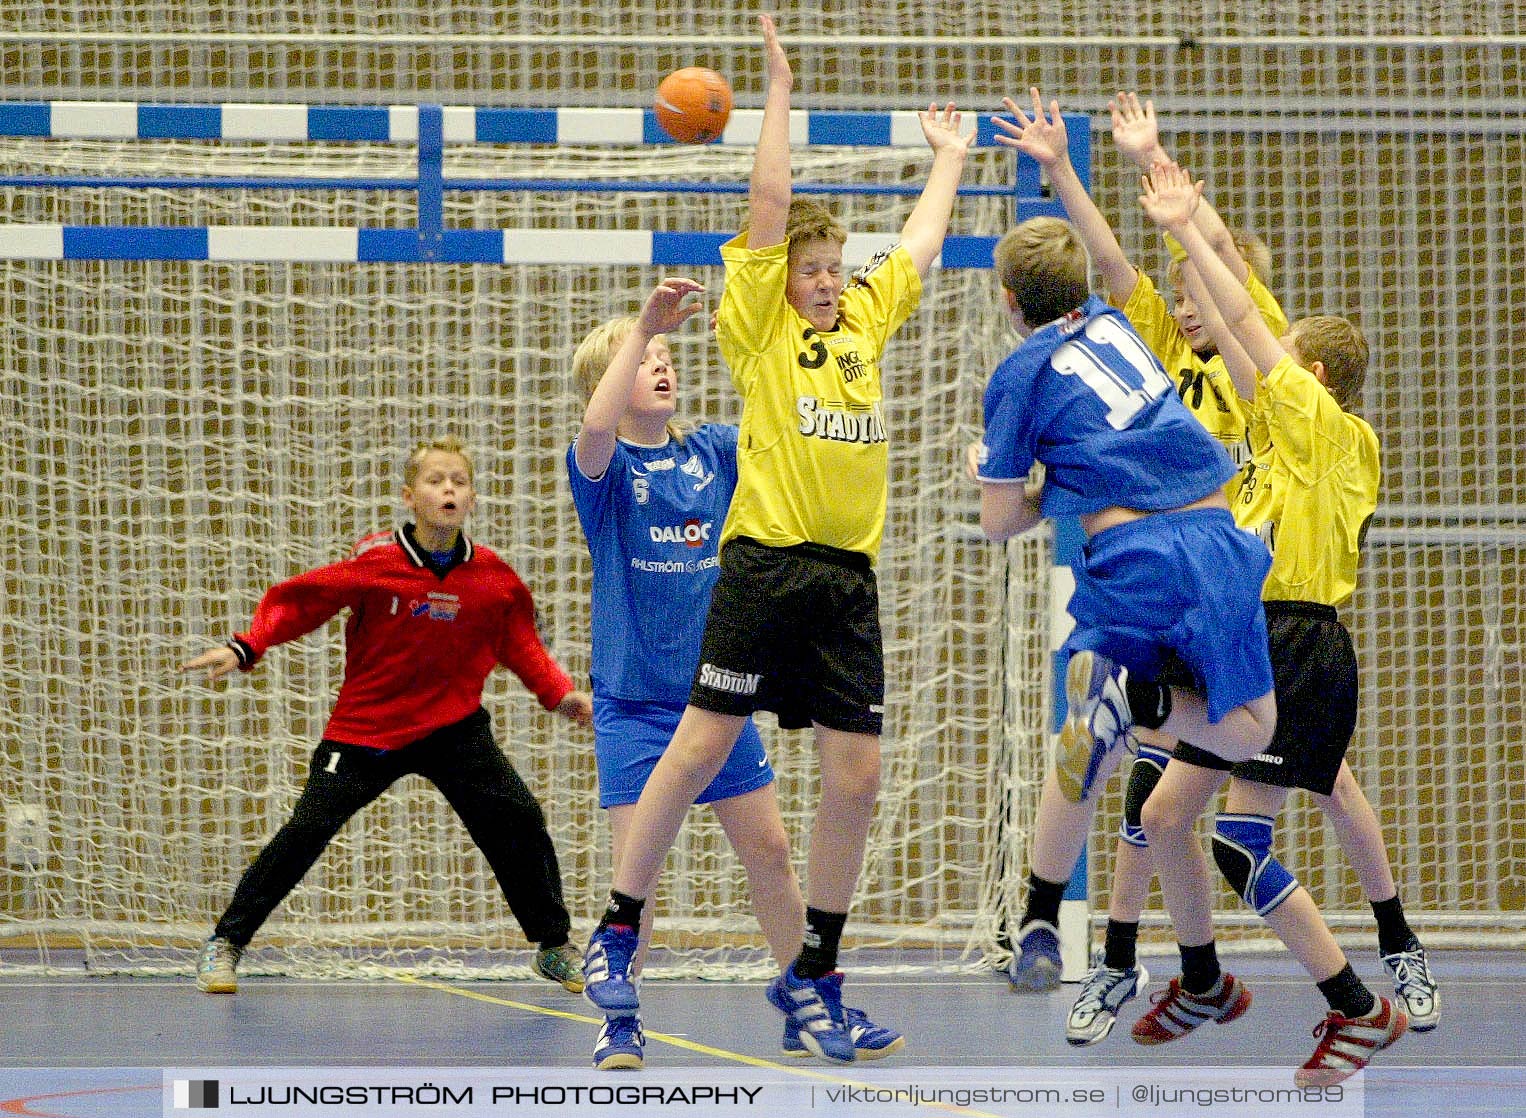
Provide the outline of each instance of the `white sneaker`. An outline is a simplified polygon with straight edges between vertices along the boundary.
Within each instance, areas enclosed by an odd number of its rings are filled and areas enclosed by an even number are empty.
[[[199,958],[197,972],[197,984],[200,991],[217,994],[233,994],[237,992],[236,968],[244,949],[221,937],[213,936],[204,943]]]
[[[1103,965],[1104,953],[1099,950],[1094,954],[1092,966],[1083,980],[1081,988],[1067,1020],[1066,1039],[1072,1046],[1088,1046],[1098,1043],[1107,1037],[1115,1024],[1121,1006],[1136,996],[1148,984],[1148,971],[1139,963],[1127,970],[1112,969]]]
[[[1382,956],[1382,961],[1392,976],[1395,991],[1405,1010],[1411,1032],[1427,1032],[1437,1027],[1440,1014],[1440,998],[1438,985],[1429,973],[1427,956],[1423,947],[1418,946],[1414,949]]]

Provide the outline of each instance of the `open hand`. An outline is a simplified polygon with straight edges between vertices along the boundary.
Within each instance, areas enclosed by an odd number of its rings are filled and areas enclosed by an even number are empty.
[[[991,118],[998,131],[993,137],[998,144],[1016,149],[1031,156],[1042,166],[1053,166],[1068,158],[1068,139],[1065,125],[1057,100],[1051,99],[1047,116],[1038,88],[1030,87],[1033,109],[1031,117],[1009,97],[1003,97],[1003,104],[1014,119],[999,116]]]
[[[1114,142],[1121,152],[1142,170],[1149,170],[1155,163],[1169,158],[1160,146],[1158,124],[1153,101],[1147,99],[1142,106],[1137,95],[1131,92],[1119,92],[1109,104]]]
[[[1194,182],[1186,170],[1173,163],[1157,163],[1150,172],[1141,179],[1144,192],[1139,201],[1146,214],[1158,225],[1167,230],[1179,230],[1191,221],[1203,190],[1203,181]]]
[[[704,288],[698,281],[685,277],[664,277],[648,296],[638,317],[642,333],[649,335],[664,334],[674,330],[690,317],[704,308],[699,301],[684,301],[690,296],[702,292]]]
[[[221,646],[209,650],[181,664],[178,669],[181,673],[207,669],[207,682],[214,682],[238,668],[239,659],[236,653],[229,647]]]
[[[926,111],[919,113],[919,120],[926,140],[935,153],[946,148],[967,151],[973,141],[975,133],[972,129],[967,135],[962,133],[961,126],[962,119],[953,102],[947,102],[941,111],[935,102],[930,104]]]
[[[784,83],[784,88],[792,88],[793,76],[789,61],[779,40],[772,17],[761,13],[759,21],[764,37],[765,65],[769,86]]]

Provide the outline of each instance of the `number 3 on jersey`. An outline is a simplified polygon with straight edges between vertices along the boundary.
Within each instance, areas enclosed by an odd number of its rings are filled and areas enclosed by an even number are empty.
[[[1144,407],[1169,391],[1175,391],[1172,381],[1137,335],[1108,316],[1097,316],[1087,322],[1081,335],[1066,342],[1056,350],[1051,360],[1053,367],[1062,374],[1076,376],[1108,406],[1107,423],[1116,430],[1126,430]],[[1136,385],[1130,383],[1136,376],[1140,383]]]

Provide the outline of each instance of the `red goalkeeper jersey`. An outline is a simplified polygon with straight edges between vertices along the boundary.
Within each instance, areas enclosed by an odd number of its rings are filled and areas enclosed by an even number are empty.
[[[271,647],[306,635],[347,607],[345,677],[323,737],[328,740],[382,749],[400,748],[477,711],[487,675],[499,663],[513,671],[549,711],[573,689],[572,681],[545,649],[536,631],[531,594],[516,573],[498,556],[461,535],[448,565],[441,567],[431,561],[405,528],[362,538],[347,560],[304,573],[272,586],[261,599],[249,630],[230,641],[246,671]]]

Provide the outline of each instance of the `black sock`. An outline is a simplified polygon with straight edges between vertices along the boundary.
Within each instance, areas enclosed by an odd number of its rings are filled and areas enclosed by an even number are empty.
[[[1217,984],[1222,973],[1216,954],[1216,945],[1213,939],[1204,944],[1196,946],[1178,945],[1182,966],[1181,988],[1187,993],[1200,996],[1210,993]]]
[[[1044,921],[1058,928],[1060,903],[1068,882],[1051,882],[1030,873],[1028,881],[1028,891],[1026,907],[1019,925],[1019,934],[1023,927],[1035,920]]]
[[[1110,918],[1106,928],[1103,965],[1111,969],[1124,971],[1131,970],[1137,963],[1137,943],[1139,923],[1117,921]]]
[[[1407,922],[1398,894],[1386,901],[1370,902],[1378,927],[1378,938],[1380,953],[1385,956],[1404,951],[1412,951],[1420,948],[1420,942]]]
[[[1363,1017],[1372,1012],[1377,1003],[1376,999],[1348,963],[1342,970],[1335,975],[1316,984],[1333,1011],[1349,1018]]]
[[[645,900],[636,898],[611,889],[609,903],[598,925],[600,929],[610,926],[625,926],[639,929]]]
[[[808,906],[806,910],[806,923],[804,941],[801,952],[791,967],[798,977],[814,979],[822,977],[836,970],[838,952],[847,914],[827,912]]]
[[[1147,729],[1159,729],[1168,720],[1172,707],[1172,701],[1169,687],[1158,682],[1138,679],[1133,673],[1129,673],[1125,681],[1125,690],[1134,724]]]

